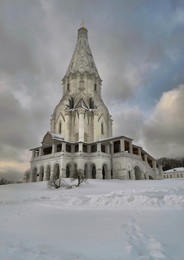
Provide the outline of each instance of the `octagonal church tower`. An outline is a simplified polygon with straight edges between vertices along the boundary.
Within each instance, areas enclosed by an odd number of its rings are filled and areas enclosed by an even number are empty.
[[[44,136],[40,146],[30,149],[32,152],[32,157],[30,163],[31,181],[40,181],[57,179],[61,177],[68,178],[72,177],[74,173],[79,170],[88,178],[99,179],[130,179],[134,180],[147,179],[157,179],[161,178],[161,167],[158,171],[156,160],[141,147],[133,144],[133,139],[123,135],[114,137],[112,135],[112,121],[111,116],[101,97],[101,85],[102,81],[100,77],[94,61],[88,41],[88,30],[83,27],[78,30],[77,42],[70,64],[62,81],[63,85],[63,96],[53,112],[50,123],[50,130]]]
[[[77,43],[73,55],[66,73],[62,81],[63,85],[63,96],[54,111],[51,121],[51,132],[57,133],[62,135],[66,141],[73,142],[81,141],[84,142],[92,142],[97,141],[103,138],[112,137],[112,120],[108,110],[101,97],[101,85],[102,81],[100,77],[94,61],[88,41],[88,32],[86,28],[83,27],[78,30]]]

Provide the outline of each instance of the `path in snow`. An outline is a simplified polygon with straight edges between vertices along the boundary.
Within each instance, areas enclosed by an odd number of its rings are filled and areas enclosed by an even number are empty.
[[[124,224],[123,229],[123,231],[126,235],[126,245],[125,245],[127,256],[131,257],[127,259],[148,260],[156,260],[154,259],[161,260],[172,260],[166,251],[168,249],[159,241],[153,237],[153,236],[146,233],[141,229],[139,225],[135,223],[136,219],[134,218],[132,221],[127,224]]]
[[[110,181],[90,180],[88,185],[83,185],[79,188],[68,190],[47,190],[45,182],[26,184],[0,186],[0,258],[4,260],[76,260],[172,260],[184,260],[184,254],[183,244],[184,236],[184,203],[184,181],[142,181],[138,182],[130,181]]]

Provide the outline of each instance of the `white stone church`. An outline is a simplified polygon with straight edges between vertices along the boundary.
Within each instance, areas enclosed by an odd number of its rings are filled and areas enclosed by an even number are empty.
[[[82,27],[78,30],[77,43],[72,58],[67,71],[63,79],[63,96],[53,112],[50,125],[50,130],[46,133],[40,146],[32,149],[31,168],[31,181],[39,181],[48,180],[61,177],[70,178],[76,170],[83,171],[86,178],[99,179],[120,179],[124,180],[129,179],[135,180],[146,179],[157,179],[161,178],[161,171],[158,170],[156,160],[141,147],[134,144],[132,139],[123,135],[114,137],[112,135],[112,119],[107,108],[102,99],[101,94],[101,89],[102,81],[100,77],[94,61],[88,41],[88,32],[86,28]]]

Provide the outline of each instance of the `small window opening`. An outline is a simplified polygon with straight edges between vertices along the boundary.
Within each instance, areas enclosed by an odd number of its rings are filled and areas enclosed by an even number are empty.
[[[101,127],[101,134],[104,135],[104,126],[102,122]]]
[[[59,130],[59,134],[61,134],[61,132],[62,126],[60,121],[59,125],[59,129],[57,130]]]
[[[87,153],[87,145],[83,144],[83,152]]]
[[[119,141],[115,141],[114,144],[114,153],[119,153],[120,151],[120,141],[118,140]]]
[[[94,84],[94,91],[97,91],[97,84]]]
[[[66,145],[66,152],[70,152],[71,154],[71,145],[67,144]]]
[[[78,152],[79,150],[79,145],[77,143],[75,146],[75,152]]]
[[[43,155],[47,155],[52,153],[52,146],[48,147],[47,147],[43,149]]]
[[[101,147],[101,152],[105,153],[105,145],[102,144]]]
[[[95,144],[93,145],[91,145],[91,153],[96,152],[97,152],[97,145]]]
[[[70,83],[67,83],[67,89],[69,92],[70,88]]]
[[[57,147],[56,151],[59,152],[63,151],[62,150],[62,144],[58,144]]]

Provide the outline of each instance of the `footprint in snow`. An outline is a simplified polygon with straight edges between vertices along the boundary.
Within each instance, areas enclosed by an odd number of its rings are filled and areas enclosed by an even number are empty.
[[[173,260],[165,253],[164,246],[163,244],[162,244],[152,236],[143,232],[139,226],[134,223],[131,222],[123,226],[124,232],[126,235],[126,243],[125,248],[126,252],[130,257],[132,260],[131,256],[136,258],[134,259],[139,260]]]

